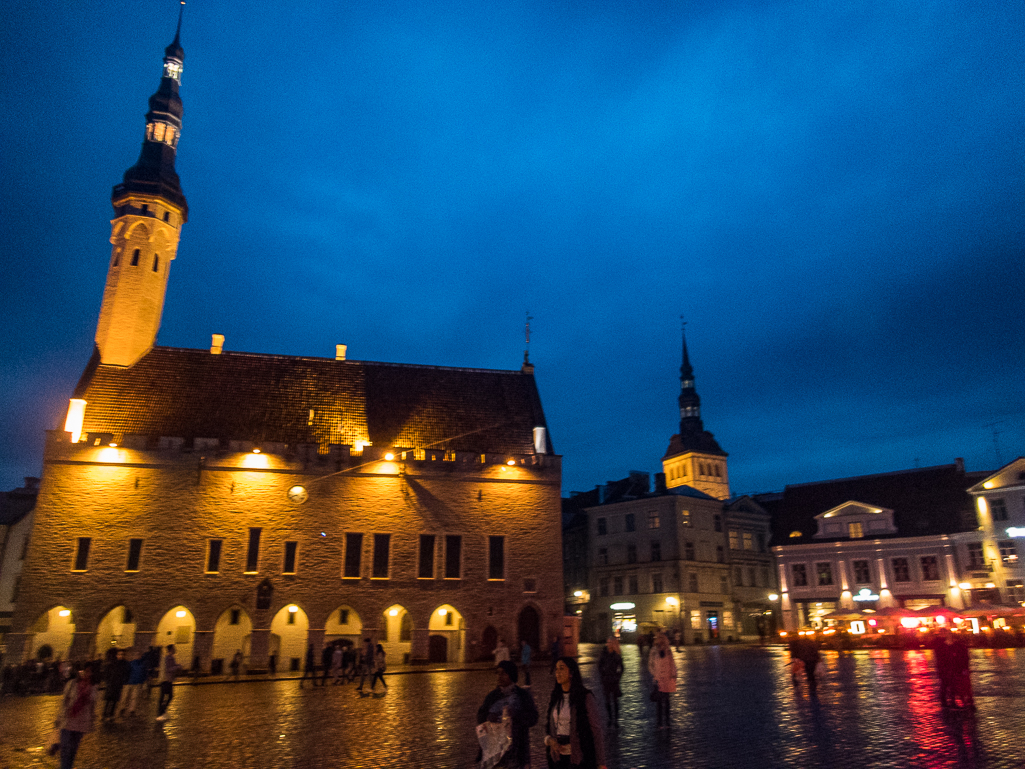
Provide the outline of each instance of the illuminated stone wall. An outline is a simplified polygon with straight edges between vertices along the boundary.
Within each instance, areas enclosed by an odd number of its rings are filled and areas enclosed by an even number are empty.
[[[154,345],[159,330],[171,261],[176,257],[182,221],[181,211],[161,198],[130,194],[115,201],[115,206],[121,214],[112,221],[112,250],[95,339],[103,364],[131,366]]]
[[[365,634],[384,642],[384,610],[398,604],[410,613],[414,627],[407,647],[412,659],[427,659],[431,619],[440,607],[453,607],[463,624],[464,659],[477,659],[484,630],[490,625],[501,638],[516,641],[518,614],[529,605],[540,614],[542,646],[562,624],[562,567],[560,528],[561,457],[546,455],[519,456],[516,465],[434,461],[389,462],[369,449],[352,459],[302,463],[283,454],[218,451],[144,450],[70,443],[66,432],[49,433],[31,543],[23,571],[21,594],[8,643],[11,660],[30,653],[37,619],[56,605],[68,608],[76,631],[70,655],[80,657],[93,653],[99,623],[114,606],[130,610],[136,650],[168,640],[154,635],[165,615],[188,611],[180,625],[196,620],[192,649],[204,670],[209,669],[219,617],[236,606],[252,624],[247,666],[262,669],[272,646],[271,623],[281,610],[295,604],[309,622],[309,640],[319,652],[329,616],[344,605],[357,613]],[[435,579],[417,579],[420,534],[462,535],[462,579],[443,580],[444,550],[436,548]],[[342,579],[345,532],[364,533],[361,579]],[[374,534],[391,534],[389,579],[371,579]],[[488,536],[505,535],[505,580],[488,580]],[[249,528],[262,528],[258,573],[244,574]],[[204,573],[209,539],[224,539],[219,573]],[[72,571],[78,537],[92,537],[87,571]],[[284,542],[298,541],[297,574],[283,576]],[[138,572],[125,572],[131,538],[144,540]],[[257,609],[257,586],[268,578],[274,589],[269,608]],[[290,502],[286,491],[300,483],[309,491],[305,503]]]
[[[730,497],[727,460],[725,456],[690,451],[663,459],[663,471],[665,475],[667,489],[687,485],[717,499],[725,500]]]

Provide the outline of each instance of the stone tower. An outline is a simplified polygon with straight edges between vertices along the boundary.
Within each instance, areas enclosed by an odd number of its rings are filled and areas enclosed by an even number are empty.
[[[171,260],[175,259],[182,224],[187,221],[188,208],[175,168],[176,147],[181,133],[183,108],[179,93],[184,54],[180,42],[181,12],[174,40],[165,50],[162,78],[158,89],[150,98],[143,143],[138,162],[124,173],[123,182],[113,187],[111,199],[115,213],[111,237],[112,250],[95,340],[102,364],[131,367],[153,347],[160,324]]]
[[[727,467],[727,453],[722,450],[712,434],[704,429],[701,417],[700,400],[695,388],[693,368],[690,364],[685,334],[683,334],[682,363],[680,371],[681,391],[679,398],[680,422],[680,433],[671,437],[670,444],[662,461],[667,488],[687,485],[718,499],[727,499],[730,495]]]

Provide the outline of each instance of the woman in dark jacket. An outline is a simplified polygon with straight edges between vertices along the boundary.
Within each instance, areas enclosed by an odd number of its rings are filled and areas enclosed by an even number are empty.
[[[604,740],[597,702],[592,692],[584,686],[577,661],[570,657],[560,657],[554,667],[556,682],[548,707],[546,746],[549,769],[606,769]]]
[[[598,666],[608,719],[608,727],[618,722],[619,710],[619,699],[622,694],[620,683],[624,668],[619,642],[615,636],[610,636],[598,662]]]

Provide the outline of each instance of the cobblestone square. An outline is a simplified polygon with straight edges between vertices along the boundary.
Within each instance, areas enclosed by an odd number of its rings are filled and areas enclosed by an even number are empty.
[[[822,654],[827,670],[815,701],[791,683],[786,650],[779,647],[689,647],[677,654],[681,683],[673,702],[673,727],[666,732],[656,732],[648,685],[635,647],[626,648],[621,721],[607,737],[610,769],[670,767],[930,767],[1025,767],[1025,650],[974,650],[971,655],[978,712],[944,711],[938,706],[936,684],[929,652],[861,651]],[[167,769],[186,767],[472,767],[475,751],[475,711],[496,680],[490,669],[435,672],[396,672],[389,675],[389,691],[360,696],[354,684],[300,689],[295,679],[176,686],[168,723],[156,724],[153,712],[144,717],[99,727],[84,739],[75,766],[111,769]],[[42,751],[58,704],[55,695],[0,700],[0,767],[56,766]],[[553,683],[546,666],[536,666],[532,691],[543,713]],[[533,729],[533,767],[544,767],[541,727]],[[600,692],[594,664],[582,667],[589,686]],[[592,659],[597,649],[586,646],[581,659]],[[156,691],[147,706],[155,711]]]

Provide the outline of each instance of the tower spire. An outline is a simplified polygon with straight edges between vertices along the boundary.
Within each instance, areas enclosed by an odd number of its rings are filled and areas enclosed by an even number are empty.
[[[164,50],[162,76],[157,91],[150,97],[143,142],[137,163],[125,172],[122,182],[113,187],[111,201],[115,212],[111,236],[112,252],[95,339],[100,363],[105,365],[132,366],[153,347],[160,324],[171,260],[175,259],[182,225],[188,218],[188,206],[175,169],[176,150],[182,127],[183,108],[179,93],[184,57],[180,36],[184,2],[181,2],[174,40]]]
[[[680,370],[681,393],[678,400],[680,412],[680,437],[701,433],[704,429],[700,415],[700,398],[695,390],[693,367],[690,363],[685,332],[686,321],[681,317],[682,359]]]
[[[525,331],[525,343],[524,360],[520,370],[525,373],[533,373],[535,367],[529,361],[530,326],[530,322],[534,319],[527,310],[526,314]]]

